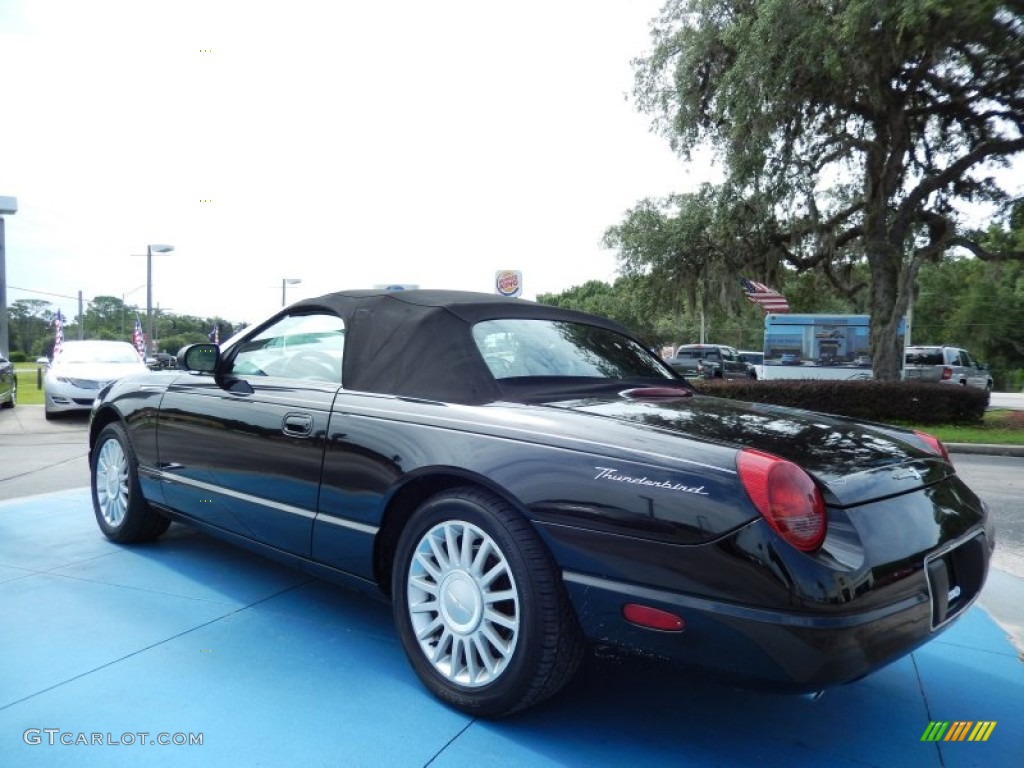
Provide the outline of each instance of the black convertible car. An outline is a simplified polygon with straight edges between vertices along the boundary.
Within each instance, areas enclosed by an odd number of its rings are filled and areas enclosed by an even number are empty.
[[[782,691],[809,692],[858,679],[932,638],[971,605],[983,587],[994,542],[986,507],[959,479],[941,443],[928,435],[816,413],[702,397],[616,322],[516,299],[447,291],[352,291],[302,301],[222,345],[193,344],[179,352],[177,369],[116,381],[100,393],[91,418],[90,453],[95,518],[106,536],[125,543],[155,539],[176,519],[330,579],[366,586],[391,598],[400,640],[418,677],[440,698],[473,715],[500,716],[534,704],[563,687],[578,665],[587,639],[680,661],[723,678]]]

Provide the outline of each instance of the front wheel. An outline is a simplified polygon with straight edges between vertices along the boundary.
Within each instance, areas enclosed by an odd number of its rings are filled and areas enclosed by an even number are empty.
[[[472,716],[498,717],[526,708],[556,693],[571,677],[581,660],[583,649],[582,634],[552,558],[527,521],[502,500],[480,489],[463,488],[436,495],[415,512],[400,537],[393,567],[393,609],[400,639],[416,674],[434,695]]]
[[[143,498],[137,472],[137,460],[126,431],[120,423],[111,423],[102,429],[90,457],[92,501],[97,522],[105,536],[120,543],[131,543],[154,540],[166,531],[170,523],[169,519],[152,509]]]

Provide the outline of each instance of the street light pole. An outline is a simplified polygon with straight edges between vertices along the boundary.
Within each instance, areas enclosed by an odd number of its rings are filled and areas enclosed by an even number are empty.
[[[9,345],[8,316],[6,292],[5,240],[5,219],[0,215],[0,354],[5,355],[10,355]]]
[[[297,284],[302,282],[302,279],[292,278],[282,278],[282,307],[286,306],[286,286],[289,284]]]
[[[11,215],[17,212],[17,199],[14,197],[0,196],[0,353],[9,354],[8,315],[6,290],[7,286],[6,277],[5,252],[5,225],[3,215]]]
[[[174,246],[159,244],[149,244],[147,248],[147,344],[151,344],[153,337],[152,294],[152,255],[154,252],[159,253],[166,253],[174,250]]]

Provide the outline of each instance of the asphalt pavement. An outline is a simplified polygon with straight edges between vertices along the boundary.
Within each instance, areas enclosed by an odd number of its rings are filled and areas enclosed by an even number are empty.
[[[989,408],[1010,408],[1020,410],[1024,410],[1024,392],[1020,393],[1004,393],[994,392],[990,394]]]
[[[42,405],[19,405],[13,409],[0,410],[0,500],[13,499],[40,493],[71,488],[87,487],[90,483],[86,441],[88,413],[69,415],[59,419],[45,420]]]

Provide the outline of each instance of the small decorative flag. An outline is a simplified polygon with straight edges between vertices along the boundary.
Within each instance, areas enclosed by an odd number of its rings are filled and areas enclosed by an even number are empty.
[[[145,338],[139,317],[136,315],[135,324],[132,336],[132,343],[142,360],[145,361],[145,353],[146,345]]]
[[[53,351],[53,359],[56,359],[62,348],[64,340],[63,326],[65,322],[65,319],[59,308],[53,320],[53,324],[55,327],[55,341]]]

